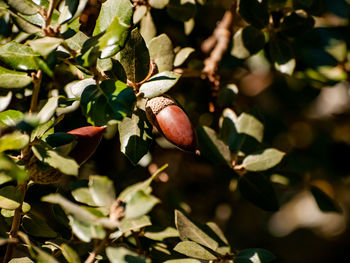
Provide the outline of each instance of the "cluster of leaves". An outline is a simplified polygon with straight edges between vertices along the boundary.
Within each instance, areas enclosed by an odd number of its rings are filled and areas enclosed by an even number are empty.
[[[27,246],[31,258],[39,262],[56,262],[64,259],[69,262],[80,262],[80,258],[88,256],[88,251],[94,251],[91,255],[115,262],[199,262],[203,261],[224,262],[271,262],[275,257],[264,249],[233,251],[219,227],[211,222],[203,226],[196,225],[180,212],[175,212],[176,228],[168,227],[158,232],[153,225],[148,214],[160,200],[151,194],[150,184],[164,167],[147,179],[123,190],[117,197],[113,182],[105,176],[90,176],[88,181],[75,179],[69,190],[72,195],[48,194],[41,201],[50,203],[55,220],[69,235],[59,233],[41,216],[32,211],[30,203],[23,202],[25,195],[14,184],[21,186],[34,179],[33,174],[58,176],[67,175],[78,176],[80,164],[69,155],[76,145],[74,136],[54,130],[64,117],[80,108],[88,123],[95,126],[107,126],[107,137],[119,136],[121,150],[135,166],[149,153],[153,138],[152,127],[145,116],[145,100],[167,93],[179,80],[182,72],[201,72],[202,64],[190,59],[195,50],[191,47],[175,48],[166,33],[158,35],[151,13],[151,9],[164,9],[171,18],[183,22],[185,34],[190,35],[195,25],[195,17],[198,6],[205,5],[205,1],[183,0],[162,0],[134,1],[134,5],[128,0],[108,0],[103,2],[91,36],[81,31],[80,17],[89,1],[8,0],[0,3],[1,40],[0,53],[0,87],[5,96],[0,97],[0,206],[4,224],[8,228],[17,215],[22,215],[20,238]],[[327,40],[321,46],[297,49],[315,24],[317,1],[275,1],[241,0],[234,8],[235,29],[229,54],[243,64],[255,57],[261,61],[268,60],[279,74],[292,75],[316,85],[341,81],[346,78],[346,49],[343,41],[335,33],[336,45],[326,50]],[[238,115],[232,110],[238,90],[236,84],[223,84],[218,94],[217,105],[220,110],[217,130],[203,124],[196,128],[201,156],[220,166],[228,167],[238,182],[238,188],[242,196],[264,210],[275,211],[279,209],[279,203],[271,183],[275,167],[283,160],[285,153],[263,143],[264,125],[254,114],[243,112]],[[312,187],[311,191],[322,211],[340,211],[339,206],[317,187]],[[319,51],[329,58],[330,65],[320,65],[309,56]],[[14,99],[24,103],[15,110],[5,110]],[[39,94],[46,97],[37,105]],[[25,106],[30,98],[30,110]],[[173,70],[181,66],[183,71]],[[26,258],[10,261],[20,262]]]

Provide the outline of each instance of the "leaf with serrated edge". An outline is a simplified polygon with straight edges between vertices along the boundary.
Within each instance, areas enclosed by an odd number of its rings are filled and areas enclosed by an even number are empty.
[[[218,247],[218,243],[213,239],[210,237],[199,228],[192,222],[182,213],[176,209],[175,214],[175,222],[178,232],[179,230],[180,238],[183,240],[187,240],[189,239],[207,247],[215,251]]]

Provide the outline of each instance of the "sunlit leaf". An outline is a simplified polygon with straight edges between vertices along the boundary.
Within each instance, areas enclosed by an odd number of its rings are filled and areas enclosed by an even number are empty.
[[[285,153],[273,148],[269,148],[267,149],[253,153],[247,156],[243,161],[243,166],[246,170],[250,171],[254,171],[254,172],[267,170],[275,166],[279,163],[280,163],[283,158],[285,154]]]
[[[162,34],[152,39],[148,44],[148,45],[150,56],[153,59],[157,66],[158,70],[158,72],[168,71],[172,70],[174,58],[173,46],[171,41],[169,37],[165,34]]]
[[[174,249],[176,251],[187,256],[200,259],[207,260],[216,260],[214,259],[218,258],[209,251],[200,245],[194,242],[190,241],[184,241],[177,244]]]

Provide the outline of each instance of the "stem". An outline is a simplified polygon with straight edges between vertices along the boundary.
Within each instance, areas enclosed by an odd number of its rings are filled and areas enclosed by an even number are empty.
[[[53,12],[59,2],[59,0],[50,0],[49,8],[48,9],[45,19],[45,26],[48,27],[50,25],[52,17]]]
[[[35,112],[37,108],[38,102],[38,97],[41,83],[42,77],[42,70],[39,69],[36,74],[32,74],[32,77],[34,85],[33,91],[31,99],[31,103],[29,113]]]
[[[94,252],[91,252],[89,256],[85,261],[84,263],[93,263],[95,259],[96,256],[101,253],[109,241],[109,237],[110,233],[109,230],[106,234],[105,238],[103,239],[93,251]]]
[[[17,186],[18,189],[21,193],[21,200],[20,205],[15,211],[14,217],[12,223],[11,229],[9,233],[9,238],[11,239],[15,239],[17,238],[21,220],[22,210],[22,206],[27,189],[27,182],[24,183]],[[12,255],[17,243],[9,243],[7,246],[5,257],[3,262],[6,263],[12,258]]]
[[[138,254],[143,254],[143,249],[137,233],[133,231],[131,231],[132,233],[133,238],[135,239],[138,250]]]

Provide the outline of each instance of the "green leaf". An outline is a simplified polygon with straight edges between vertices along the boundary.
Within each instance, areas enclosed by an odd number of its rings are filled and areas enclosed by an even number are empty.
[[[178,67],[182,65],[195,50],[194,48],[188,47],[184,47],[186,48],[182,48],[179,52],[177,52],[173,63],[174,67]]]
[[[80,31],[78,31],[75,35],[65,40],[68,47],[72,49],[72,50],[79,51],[83,48],[83,44],[90,38],[87,35]]]
[[[36,53],[28,46],[15,42],[12,41],[0,46],[0,60],[5,63],[11,66],[12,68],[22,70],[34,70],[39,68],[35,59],[35,57],[39,56],[40,55]]]
[[[106,59],[99,59],[97,60],[97,64],[96,66],[99,71],[108,71],[112,70],[113,66],[113,64],[112,59],[108,58]]]
[[[14,179],[20,182],[24,182],[27,178],[27,173],[24,169],[19,167],[13,160],[8,157],[1,154],[0,155],[0,173],[4,173],[9,176],[10,176]]]
[[[148,43],[150,56],[154,61],[156,63],[158,70],[158,72],[168,71],[172,70],[173,66],[174,56],[173,46],[171,41],[169,37],[165,34],[162,34],[154,38]]]
[[[267,6],[267,1],[251,0],[244,0],[239,2],[239,13],[245,21],[258,28],[262,28],[266,26],[268,24],[269,20],[269,16]]]
[[[184,241],[177,244],[174,249],[176,251],[187,256],[200,259],[207,260],[215,260],[217,257],[210,252],[206,249],[200,245],[194,242],[190,241]]]
[[[167,260],[163,262],[165,263],[200,263],[202,262],[196,259],[193,259],[187,258],[185,259],[179,259]]]
[[[130,37],[126,44],[124,48],[119,54],[119,60],[123,67],[127,75],[128,80],[134,83],[138,83],[145,79],[149,72],[150,56],[144,40],[138,30],[134,29],[131,33]]]
[[[6,186],[0,189],[0,207],[3,208],[11,210],[13,210],[19,207],[20,206],[21,198],[21,192],[16,190],[17,189],[13,186]],[[1,168],[1,164],[0,162],[0,166]]]
[[[34,154],[37,158],[38,160],[47,164],[52,167],[57,169],[64,174],[77,176],[78,174],[78,170],[79,166],[75,161],[73,158],[66,156],[63,155],[51,148],[49,145],[44,143],[39,143],[41,144],[37,144],[33,145],[32,149]]]
[[[53,51],[62,43],[63,39],[52,37],[43,37],[45,38],[40,38],[33,40],[28,41],[28,43],[34,52],[36,52],[43,56],[47,56],[49,54]]]
[[[38,26],[34,25],[33,24],[29,22],[21,16],[18,15],[9,10],[9,12],[11,15],[16,25],[17,25],[19,29],[23,30],[24,33],[31,34],[40,34],[41,30],[42,29]]]
[[[41,124],[36,127],[35,128],[31,133],[31,137],[30,140],[31,142],[35,140],[37,138],[46,138],[44,137],[54,133],[53,132],[54,128],[53,130],[54,121],[50,120],[50,121]]]
[[[257,248],[253,248],[251,249],[247,249],[242,251],[237,254],[234,260],[235,263],[268,263],[274,261],[276,258],[272,253],[264,249]]]
[[[135,166],[145,154],[147,154],[150,145],[152,141],[152,127],[147,120],[146,116],[144,111],[138,109],[132,114],[131,118],[127,117],[120,123],[118,127],[121,146],[121,153],[122,151]]]
[[[152,8],[161,9],[165,8],[168,5],[169,1],[170,0],[149,0],[149,4],[150,4]]]
[[[5,110],[7,111],[0,112],[0,126],[6,127],[11,126],[15,126],[19,120],[23,118],[23,113],[19,111],[15,110]]]
[[[194,28],[195,24],[195,19],[193,18],[190,19],[184,22],[184,28],[185,34],[186,36],[190,35]]]
[[[168,71],[164,71],[166,72],[159,73],[151,77],[151,78],[141,85],[139,92],[146,98],[151,98],[156,97],[165,93],[172,87],[176,84],[179,79],[181,75],[179,74]]]
[[[263,136],[264,127],[262,123],[256,118],[252,115],[246,113],[242,113],[238,118],[236,124],[236,128],[238,132],[239,133],[246,134],[254,138],[259,142],[262,142]]]
[[[146,259],[140,256],[136,253],[126,248],[122,247],[107,247],[106,250],[106,254],[111,263],[146,263]]]
[[[87,187],[81,187],[74,189],[71,193],[75,200],[82,203],[92,206],[97,206],[93,199],[89,188]]]
[[[177,210],[175,210],[175,224],[180,236],[181,240],[191,240],[209,248],[215,251],[218,247],[218,243],[204,232],[185,216],[184,214]]]
[[[265,210],[270,211],[276,211],[280,208],[273,188],[269,180],[268,180],[261,174],[252,173],[250,174],[246,174],[239,179],[238,183],[238,187],[243,197],[250,201],[257,206]]]
[[[282,33],[292,37],[300,36],[300,35],[313,28],[315,22],[314,19],[303,10],[296,10],[284,18],[281,24],[281,31]]]
[[[265,42],[265,38],[263,33],[259,30],[252,26],[247,26],[249,27],[242,28],[237,31],[233,37],[233,47],[231,51],[231,55],[241,59],[244,59],[256,53],[262,49],[263,47],[264,49]]]
[[[113,120],[121,120],[132,112],[133,107],[135,99],[135,95],[133,89],[128,87],[126,84],[120,81],[113,81],[112,79],[108,79],[101,82],[99,89],[96,85],[90,85],[84,89],[81,99],[81,104],[84,112],[87,116],[88,122],[96,126],[101,126],[106,125],[108,121]]]
[[[96,205],[101,206],[110,207],[113,202],[115,201],[116,197],[113,181],[108,178],[109,177],[103,176],[90,176],[89,179],[89,189],[93,200]]]
[[[68,22],[69,20],[73,20],[81,15],[81,14],[85,8],[85,7],[88,2],[88,0],[68,0],[64,2],[64,6],[62,11],[59,17],[58,22],[60,24],[62,24]]]
[[[194,0],[170,0],[168,5],[167,6],[167,12],[171,18],[184,22],[195,16],[196,11],[196,5]]]
[[[28,15],[33,15],[39,12],[40,11],[40,7],[36,5],[33,1],[29,0],[7,0],[8,5],[9,5],[17,11],[23,14]]]
[[[220,88],[218,95],[217,103],[222,107],[229,107],[233,104],[238,93],[238,87],[234,84],[228,84]],[[230,110],[232,109],[227,108],[223,111]]]
[[[15,210],[11,210],[3,208],[1,210],[1,215],[3,215],[5,217],[13,217],[15,213]],[[31,207],[28,203],[24,202],[23,201],[22,208],[22,212],[24,213],[28,213],[30,211]]]
[[[68,144],[74,141],[75,140],[75,136],[71,134],[63,132],[55,132],[57,133],[50,134],[46,137],[45,141],[52,147],[56,147]]]
[[[142,217],[134,218],[123,218],[120,222],[119,229],[122,233],[126,233],[132,230],[137,230],[144,227],[152,225],[149,216],[140,216]]]
[[[161,201],[157,198],[151,195],[146,194],[141,190],[137,191],[127,203],[125,211],[125,217],[128,218],[137,218],[146,214],[150,211],[151,211],[154,206],[160,202]]]
[[[33,263],[35,262],[30,259],[31,258],[25,257],[18,257],[20,258],[15,258],[11,259],[8,263]]]
[[[254,172],[267,170],[275,166],[279,163],[280,163],[283,158],[285,154],[285,153],[273,148],[269,148],[264,150],[256,152],[252,154],[247,156],[243,161],[243,166],[246,170],[250,171],[254,171]]]
[[[22,88],[28,85],[32,82],[32,78],[27,75],[27,73],[21,72],[16,71],[7,69],[0,66],[0,88]]]
[[[229,243],[224,234],[217,224],[213,222],[209,222],[205,224],[219,237],[221,241],[227,245],[229,244]]]
[[[81,262],[79,256],[71,247],[64,243],[59,247],[61,247],[62,253],[64,257],[67,261],[69,263],[79,263]]]
[[[75,218],[71,216],[69,216],[70,225],[74,234],[81,240],[88,243],[89,242],[93,239],[102,239],[105,237],[106,233],[104,229],[99,225],[90,224],[83,220],[82,221]]]
[[[104,31],[112,24],[116,16],[121,23],[128,26],[131,26],[133,13],[133,6],[129,0],[106,0],[102,5],[101,10],[94,29],[93,35],[95,36]]]
[[[36,237],[50,238],[54,238],[58,235],[57,234],[46,222],[43,218],[30,214],[31,215],[26,215],[22,217],[22,226],[25,232],[30,235]]]
[[[134,13],[133,14],[133,23],[134,25],[138,23],[147,13],[147,6],[145,5],[137,5]]]
[[[54,257],[35,246],[33,246],[34,249],[37,253],[36,258],[35,258],[37,263],[59,263]]]
[[[178,231],[174,228],[170,227],[166,227],[164,230],[157,232],[155,232],[148,230],[145,231],[144,236],[150,239],[158,241],[162,241],[165,239],[175,237],[179,237],[179,235]]]
[[[4,96],[0,96],[0,112],[4,111],[10,104],[13,96],[12,97],[13,93],[12,91],[8,91],[6,95]],[[1,76],[0,74],[0,78],[1,80]],[[0,86],[1,88],[1,83]]]
[[[225,165],[231,162],[231,154],[229,148],[223,141],[219,139],[215,131],[207,126],[202,126],[197,129],[198,142],[201,155],[214,163],[221,164]]]
[[[49,121],[53,116],[55,113],[56,109],[58,106],[58,97],[50,97],[46,103],[37,115],[37,116],[40,120],[40,123],[45,123]]]
[[[311,192],[317,203],[317,204],[321,211],[326,212],[333,212],[342,213],[342,209],[337,202],[330,197],[324,192],[319,188],[315,186],[311,186],[310,189]]]
[[[29,136],[18,131],[16,131],[10,134],[5,134],[4,136],[0,137],[0,152],[2,152],[8,150],[19,150],[24,148],[29,142]]]
[[[291,75],[294,71],[296,65],[296,61],[294,57],[293,51],[289,43],[286,41],[280,38],[272,38],[269,43],[269,50],[271,58],[274,63],[275,68],[281,72],[286,74]]]
[[[145,41],[147,43],[155,37],[157,32],[156,27],[153,20],[151,13],[152,12],[147,12],[145,16],[141,19],[140,28],[140,33]]]
[[[0,172],[0,185],[4,184],[13,180],[13,179],[12,177],[8,175],[3,172]],[[1,171],[1,166],[0,169]]]

